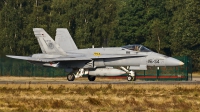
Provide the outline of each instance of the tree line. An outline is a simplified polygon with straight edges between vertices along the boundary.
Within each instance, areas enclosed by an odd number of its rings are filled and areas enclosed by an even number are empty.
[[[200,37],[199,39],[200,33],[200,1],[196,0],[13,0],[15,1],[8,0],[0,1],[0,53],[2,56],[6,54],[21,55],[29,55],[35,53],[41,52],[38,44],[32,30],[34,28],[39,27],[44,28],[54,39],[56,32],[56,28],[68,28],[69,31],[78,47],[79,48],[87,48],[93,45],[96,47],[109,47],[120,46],[130,44],[142,44],[154,51],[170,56],[190,56],[193,60],[194,70],[200,70]]]

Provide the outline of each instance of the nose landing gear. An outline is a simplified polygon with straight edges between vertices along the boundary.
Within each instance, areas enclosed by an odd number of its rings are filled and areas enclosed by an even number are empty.
[[[127,80],[130,81],[135,81],[136,79],[136,73],[135,72],[131,70],[130,72],[128,69],[128,67],[126,68],[122,66],[120,68],[125,71],[125,72],[129,74],[129,76],[127,76]]]
[[[127,76],[127,80],[130,81],[136,81],[136,73],[133,71],[129,71],[129,76]]]

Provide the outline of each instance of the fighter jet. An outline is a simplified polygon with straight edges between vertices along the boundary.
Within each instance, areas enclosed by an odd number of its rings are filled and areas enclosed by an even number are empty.
[[[64,68],[68,74],[67,73],[67,77],[68,81],[73,81],[77,78],[82,77],[84,74],[88,76],[88,81],[94,81],[96,78],[96,76],[118,76],[124,74],[128,74],[127,79],[129,81],[136,81],[135,72],[137,70],[147,70],[147,66],[159,66],[157,67],[166,66],[179,66],[184,65],[184,63],[174,58],[170,57],[154,52],[147,48],[142,45],[136,44],[128,45],[120,47],[95,48],[78,49],[67,29],[63,28],[57,28],[56,33],[56,37],[55,42],[44,29],[40,28],[33,28],[34,33],[37,39],[41,49],[42,53],[36,54],[31,55],[33,56],[23,56],[5,55],[11,58],[25,60],[30,62],[34,64],[50,67],[55,67]]]

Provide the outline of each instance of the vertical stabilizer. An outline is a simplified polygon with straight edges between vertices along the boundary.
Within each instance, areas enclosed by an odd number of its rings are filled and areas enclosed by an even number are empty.
[[[57,27],[55,40],[56,44],[57,44],[65,51],[77,50],[78,49],[71,36],[69,32],[66,28],[58,28]]]
[[[37,39],[41,49],[43,53],[48,54],[59,54],[66,55],[66,54],[62,48],[60,48],[60,46],[55,43],[55,42],[43,28],[33,28],[34,34],[35,35]]]

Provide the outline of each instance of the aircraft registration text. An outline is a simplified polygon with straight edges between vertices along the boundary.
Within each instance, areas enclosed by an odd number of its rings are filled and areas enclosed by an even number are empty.
[[[150,59],[149,58],[148,63],[159,63],[159,59]]]

